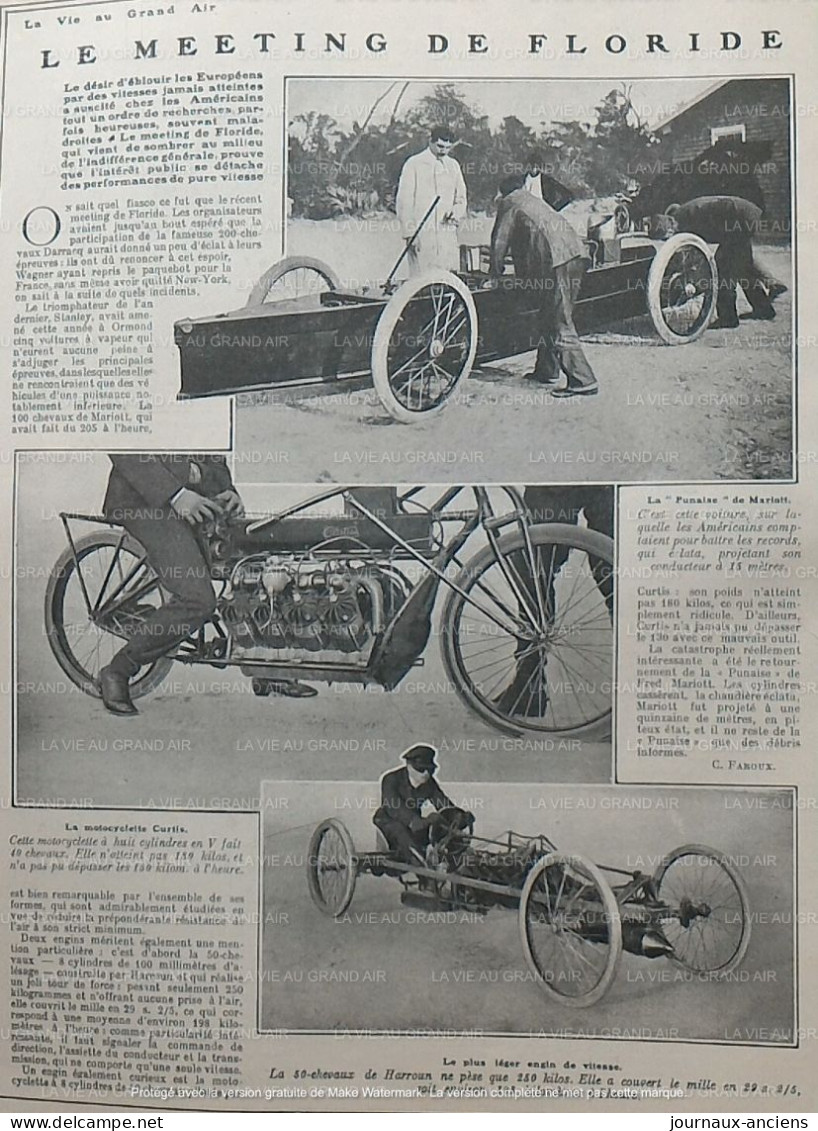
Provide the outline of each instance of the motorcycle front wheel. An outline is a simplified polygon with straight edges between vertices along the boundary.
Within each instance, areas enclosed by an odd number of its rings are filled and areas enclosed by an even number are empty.
[[[518,736],[530,732],[576,738],[600,727],[611,716],[614,646],[613,628],[614,548],[612,540],[600,532],[567,524],[542,524],[529,527],[528,543],[521,532],[506,534],[476,554],[459,573],[444,605],[441,628],[442,657],[448,675],[461,699],[495,729]]]

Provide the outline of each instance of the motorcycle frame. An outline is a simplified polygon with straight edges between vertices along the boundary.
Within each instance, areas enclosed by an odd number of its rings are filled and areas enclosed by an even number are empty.
[[[259,533],[294,515],[338,496],[385,534],[404,558],[409,558],[472,606],[518,639],[526,642],[546,619],[546,598],[535,568],[529,522],[520,490],[511,486],[496,487],[510,500],[511,510],[497,515],[485,485],[451,486],[424,510],[438,523],[461,522],[461,527],[430,558],[411,545],[353,494],[354,487],[333,487],[272,515],[247,524],[247,533]],[[230,642],[218,612],[200,630],[167,655],[184,665],[201,663],[221,669],[237,667],[245,674],[262,678],[307,678],[378,684],[372,673],[379,654],[379,640],[387,638],[406,612],[418,581],[375,641],[365,663],[217,658],[208,655],[207,628],[214,628],[220,641]],[[468,539],[481,527],[517,602],[519,610],[502,609],[508,618],[504,621],[445,574],[452,563],[462,569],[465,564],[458,556]],[[84,578],[71,522],[85,522],[123,531],[99,594],[104,594],[119,554],[129,536],[122,525],[104,516],[61,511],[62,522],[89,617],[95,619],[105,614],[142,568],[151,566],[144,552],[102,606],[92,604]],[[536,607],[532,606],[531,595],[518,585],[498,548],[502,530],[514,524],[521,535],[532,570]],[[323,550],[305,546],[302,551],[330,559],[337,556],[370,558],[376,562],[388,557],[391,551],[366,547],[359,551]],[[446,512],[446,508],[467,489],[475,498],[474,509]],[[152,572],[144,586],[129,593],[129,601],[137,600],[159,583]],[[423,489],[415,486],[397,497],[403,506]],[[414,662],[414,666],[423,666],[421,655]],[[221,597],[228,582],[222,579]]]

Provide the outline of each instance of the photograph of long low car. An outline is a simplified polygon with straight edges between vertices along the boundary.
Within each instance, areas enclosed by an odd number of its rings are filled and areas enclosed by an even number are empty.
[[[272,443],[302,480],[387,482],[409,465],[425,464],[429,481],[451,480],[451,463],[471,462],[481,477],[497,480],[501,470],[533,480],[767,479],[792,475],[793,337],[790,84],[787,79],[679,80],[606,83],[336,80],[290,81],[287,85],[289,139],[285,246],[228,312],[195,312],[175,324],[182,399],[236,394],[238,448],[257,451]]]

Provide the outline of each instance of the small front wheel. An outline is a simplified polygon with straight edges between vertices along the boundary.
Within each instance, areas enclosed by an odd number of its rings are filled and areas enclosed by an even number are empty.
[[[750,939],[749,900],[744,880],[725,853],[701,845],[691,844],[673,850],[660,864],[654,877],[657,898],[669,909],[662,921],[663,934],[673,947],[672,960],[692,971],[727,974],[738,966],[746,954]]]
[[[344,824],[338,819],[330,818],[321,822],[316,828],[311,838],[308,851],[307,872],[308,886],[314,902],[321,912],[329,916],[338,917],[347,909],[353,896],[357,875],[357,859],[351,835]]]
[[[247,306],[252,307],[268,302],[273,302],[321,296],[320,294],[339,290],[340,282],[335,272],[321,260],[304,256],[293,256],[281,260],[262,275],[252,290],[248,299]]]
[[[622,950],[622,932],[618,904],[610,886],[598,868],[584,857],[552,852],[538,861],[529,873],[522,891],[519,908],[519,924],[524,954],[539,987],[552,1002],[576,1008],[592,1006],[606,994],[614,979]]]
[[[374,387],[383,405],[393,418],[403,424],[441,413],[462,380],[468,377],[476,354],[478,337],[476,307],[468,288],[456,275],[440,270],[427,272],[405,281],[391,298],[379,318],[372,343],[371,366]]]

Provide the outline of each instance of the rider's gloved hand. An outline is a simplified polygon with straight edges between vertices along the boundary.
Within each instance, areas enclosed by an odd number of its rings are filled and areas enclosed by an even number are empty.
[[[170,505],[176,515],[193,525],[218,518],[223,512],[219,503],[188,488],[183,488],[172,499]]]
[[[232,490],[226,490],[215,496],[215,501],[221,505],[225,514],[229,517],[236,518],[240,518],[244,516],[245,512],[244,504],[236,491]]]

